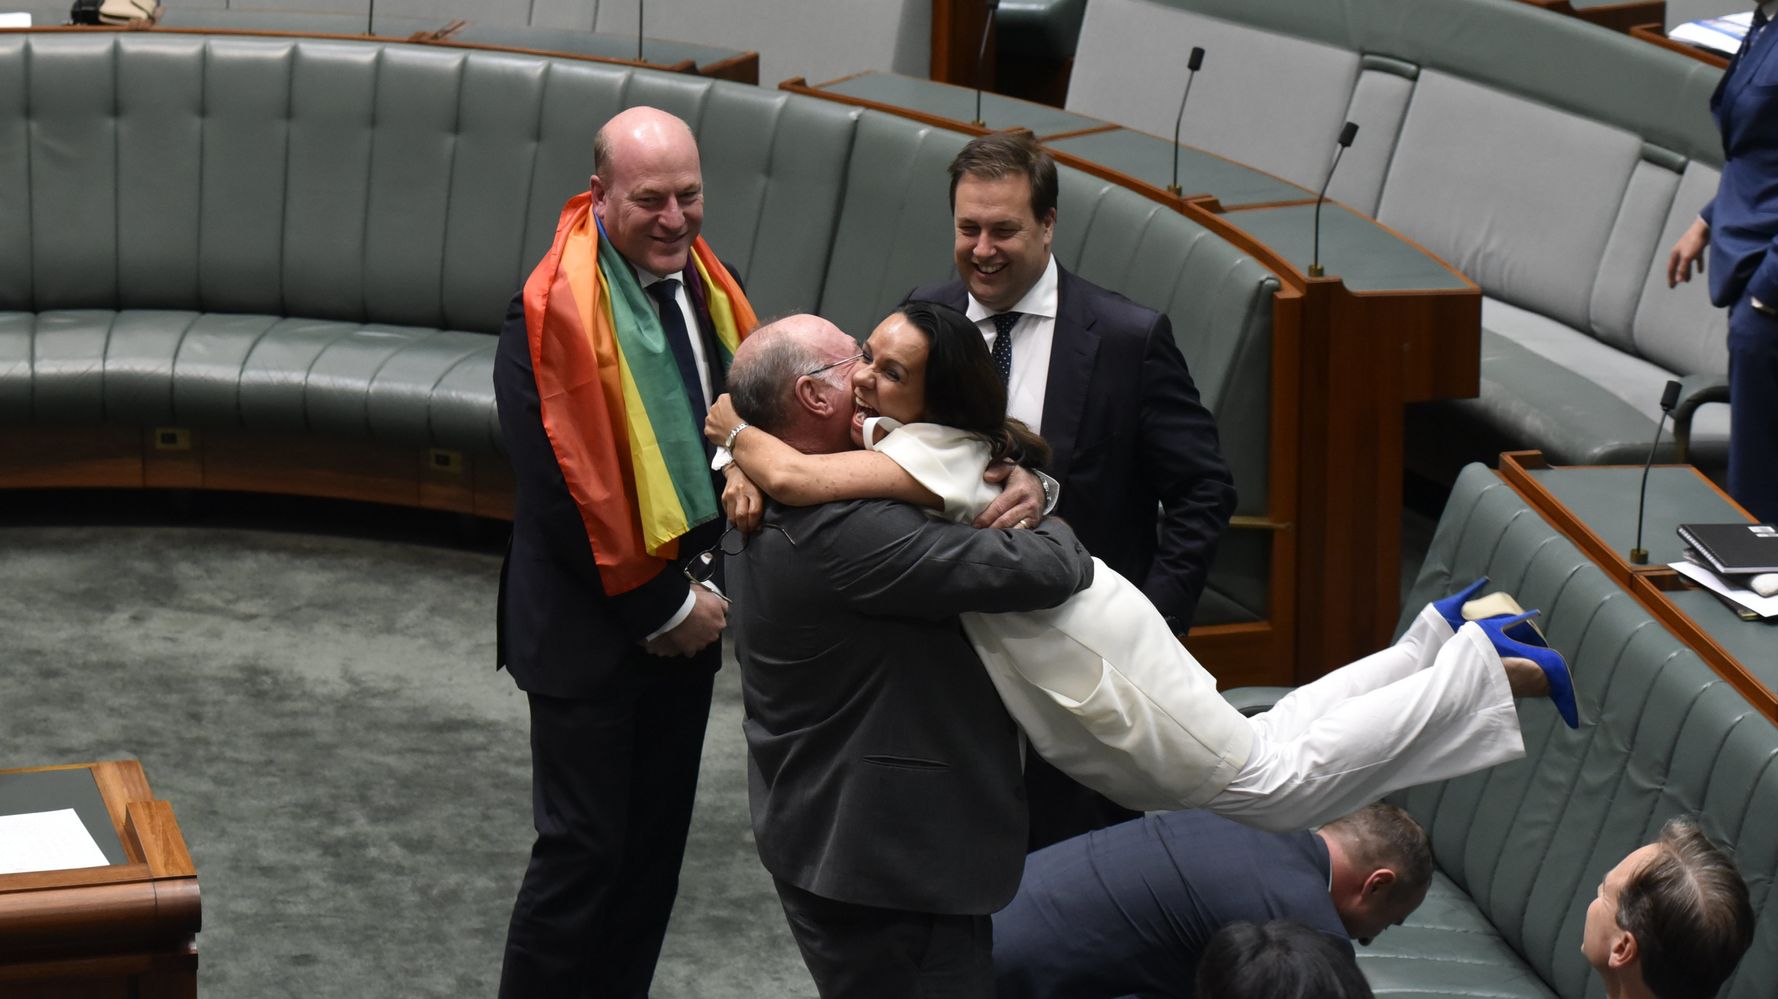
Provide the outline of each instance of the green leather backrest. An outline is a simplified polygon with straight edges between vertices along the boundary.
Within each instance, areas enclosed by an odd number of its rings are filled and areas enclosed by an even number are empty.
[[[1144,0],[1226,21],[1436,69],[1636,133],[1684,156],[1721,164],[1722,149],[1713,124],[1695,111],[1705,105],[1720,73],[1704,63],[1572,18],[1558,17],[1518,0],[1332,0],[1313,4],[1296,0]]]
[[[0,38],[0,309],[175,308],[287,315],[493,332],[512,294],[550,242],[562,203],[588,183],[592,133],[625,105],[652,103],[679,114],[700,134],[709,193],[706,234],[719,254],[755,280],[756,304],[767,313],[811,303],[818,293],[851,144],[852,110],[779,92],[582,62],[363,43],[180,36],[12,36]]]
[[[1459,779],[1407,791],[1398,799],[1427,826],[1440,868],[1468,893],[1508,941],[1561,996],[1600,995],[1600,987],[1579,952],[1586,909],[1603,874],[1636,847],[1653,839],[1667,818],[1680,813],[1697,815],[1713,840],[1730,848],[1751,889],[1756,915],[1756,943],[1723,993],[1725,999],[1766,999],[1778,977],[1778,895],[1772,881],[1778,869],[1778,729],[1487,469],[1473,464],[1461,473],[1402,618],[1484,573],[1526,607],[1542,608],[1545,633],[1573,668],[1584,727],[1571,732],[1543,702],[1520,702],[1527,759]]]

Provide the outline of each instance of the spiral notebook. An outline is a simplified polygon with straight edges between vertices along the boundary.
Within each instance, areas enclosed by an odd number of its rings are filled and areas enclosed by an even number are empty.
[[[1778,528],[1770,524],[1743,523],[1728,524],[1683,524],[1678,527],[1678,535],[1712,568],[1723,575],[1747,575],[1778,572]]]

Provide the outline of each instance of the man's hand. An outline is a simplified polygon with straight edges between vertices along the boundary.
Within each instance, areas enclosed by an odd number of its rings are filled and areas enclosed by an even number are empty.
[[[725,483],[722,495],[722,501],[727,518],[745,535],[750,535],[759,529],[763,504],[763,494],[736,464],[731,464],[724,469]]]
[[[1703,255],[1708,242],[1709,227],[1700,217],[1682,234],[1670,252],[1667,271],[1669,287],[1674,288],[1678,283],[1691,281],[1692,269],[1694,262],[1700,275],[1704,270]]]
[[[706,437],[711,443],[720,447],[726,444],[729,433],[742,422],[734,410],[728,394],[724,393],[718,396],[708,409],[703,430]]]
[[[694,605],[690,614],[676,626],[645,644],[645,650],[653,655],[688,657],[695,655],[711,643],[718,640],[726,624],[726,600],[703,586],[693,585],[691,591],[694,596]]]
[[[1041,483],[1032,473],[1010,462],[999,462],[989,467],[984,474],[984,481],[995,484],[1003,484],[1001,494],[972,524],[978,528],[1028,528],[1037,526],[1043,518],[1044,494]]]

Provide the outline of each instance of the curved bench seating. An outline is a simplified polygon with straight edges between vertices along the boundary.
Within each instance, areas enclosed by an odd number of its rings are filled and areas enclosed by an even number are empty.
[[[504,516],[510,502],[489,377],[493,340],[512,295],[548,244],[562,201],[585,186],[595,128],[624,105],[654,103],[691,121],[704,152],[709,241],[740,271],[762,316],[811,309],[861,334],[913,288],[950,272],[945,165],[967,137],[778,91],[589,62],[363,41],[198,36],[145,32],[0,34],[0,419],[17,429],[0,447],[0,485],[166,485],[325,494]],[[1057,238],[1057,258],[1083,275],[1169,312],[1207,404],[1219,414],[1244,513],[1273,513],[1270,342],[1275,275],[1209,231],[1129,191],[1068,169],[1061,194],[1073,221]],[[1225,542],[1199,621],[1260,622],[1272,614],[1279,557],[1267,532],[1244,532]],[[1245,676],[1260,680],[1289,662],[1254,654]]]
[[[1359,122],[1361,135],[1342,161],[1329,193],[1415,240],[1471,277],[1483,288],[1482,390],[1479,399],[1434,403],[1410,424],[1410,458],[1448,478],[1463,460],[1485,460],[1508,448],[1537,447],[1562,464],[1641,462],[1653,434],[1663,383],[1676,376],[1704,382],[1726,371],[1726,316],[1709,305],[1701,280],[1671,292],[1665,286],[1666,251],[1716,187],[1722,153],[1707,104],[1720,73],[1692,59],[1513,0],[1351,0],[1338,4],[1304,4],[1288,0],[1092,0],[1082,30],[1067,107],[1159,134],[1171,134],[1190,45],[1208,50],[1185,113],[1185,140],[1313,188],[1322,184],[1341,122]],[[1726,460],[1727,411],[1716,405],[1697,412],[1692,459],[1716,468]]]
[[[1586,909],[1602,876],[1632,849],[1653,839],[1668,816],[1696,814],[1713,840],[1728,847],[1749,884],[1756,918],[1754,944],[1721,994],[1724,999],[1767,997],[1778,978],[1778,840],[1770,834],[1770,817],[1778,807],[1778,728],[1491,471],[1473,464],[1460,474],[1404,613],[1402,628],[1418,608],[1484,574],[1527,607],[1541,607],[1544,632],[1571,658],[1583,728],[1569,731],[1544,702],[1521,702],[1527,759],[1477,774],[1404,792],[1396,800],[1420,819],[1431,837],[1438,870],[1426,904],[1402,926],[1384,933],[1358,957],[1377,993],[1394,997],[1524,999],[1597,995],[1599,985],[1579,950]]]

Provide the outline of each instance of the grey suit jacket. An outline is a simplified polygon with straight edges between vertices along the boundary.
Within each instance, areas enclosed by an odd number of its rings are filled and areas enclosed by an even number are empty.
[[[728,565],[736,654],[742,670],[752,823],[762,862],[774,876],[806,891],[843,902],[940,914],[986,914],[1003,907],[1017,889],[1026,844],[1026,813],[1016,730],[956,620],[961,611],[1001,612],[1055,606],[1091,581],[1092,561],[1066,525],[1053,519],[1036,530],[980,530],[930,518],[910,506],[886,501],[855,501],[805,508],[767,506],[765,526]]]

